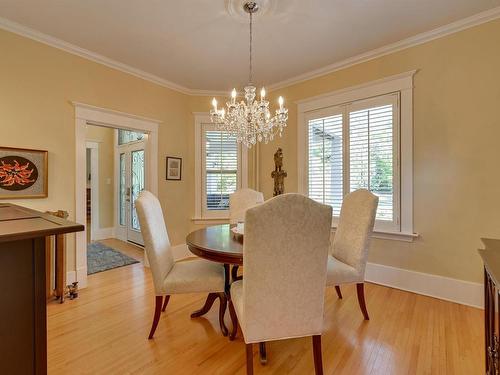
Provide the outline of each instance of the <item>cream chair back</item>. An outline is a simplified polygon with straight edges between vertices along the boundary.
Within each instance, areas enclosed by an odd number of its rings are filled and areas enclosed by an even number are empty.
[[[244,245],[243,312],[244,320],[240,323],[245,334],[245,342],[249,343],[321,334],[323,323],[323,308],[332,214],[331,207],[316,202],[300,194],[286,194],[271,199],[260,205],[246,211]]]
[[[379,198],[365,189],[359,189],[345,196],[343,200],[338,226],[333,240],[332,251],[332,255],[338,260],[351,266],[357,270],[360,274],[364,274],[370,240],[374,225]]]
[[[264,202],[264,198],[263,193],[247,188],[243,188],[245,189],[240,189],[231,194],[229,199],[230,201],[230,224],[235,224],[239,221],[244,221],[245,217],[246,210]]]
[[[156,293],[158,295],[162,295],[163,282],[173,266],[174,262],[173,256],[171,250],[171,246],[164,220],[162,209],[158,198],[148,191],[142,191],[135,203],[142,234],[144,240],[146,253],[149,261]]]

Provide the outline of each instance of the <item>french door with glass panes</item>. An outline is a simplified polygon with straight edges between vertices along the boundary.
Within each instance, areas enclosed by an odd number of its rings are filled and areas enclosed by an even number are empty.
[[[121,239],[142,245],[144,244],[140,229],[139,221],[135,207],[135,201],[145,186],[145,141],[138,141],[130,143],[117,146],[118,154],[118,229],[117,237]]]

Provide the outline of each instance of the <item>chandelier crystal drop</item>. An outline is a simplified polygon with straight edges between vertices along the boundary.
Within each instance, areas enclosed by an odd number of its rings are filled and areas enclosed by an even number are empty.
[[[232,89],[231,98],[226,104],[226,108],[217,108],[217,101],[214,97],[212,101],[213,108],[210,112],[211,121],[215,124],[219,130],[228,132],[236,137],[237,141],[250,148],[258,142],[262,142],[267,143],[273,140],[276,135],[281,136],[284,129],[287,125],[288,111],[284,106],[284,99],[280,96],[278,100],[279,108],[275,110],[274,116],[271,115],[271,111],[269,107],[269,102],[266,98],[266,92],[263,87],[260,92],[260,100],[256,99],[256,88],[252,83],[252,29],[253,21],[252,16],[258,9],[258,3],[251,1],[244,4],[244,9],[249,15],[250,36],[249,51],[249,83],[244,89],[244,100],[238,102],[236,89]]]

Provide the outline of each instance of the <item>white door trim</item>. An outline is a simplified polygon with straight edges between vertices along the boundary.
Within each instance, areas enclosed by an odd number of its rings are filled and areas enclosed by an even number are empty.
[[[99,143],[92,141],[86,141],[86,148],[91,150],[90,162],[91,168],[90,172],[91,176],[90,184],[91,188],[91,232],[90,239],[94,240],[96,234],[100,227],[99,222],[99,165],[98,161],[99,147]]]
[[[75,220],[80,223],[86,223],[86,125],[90,124],[107,127],[142,131],[146,133],[148,145],[146,149],[146,162],[147,168],[146,175],[145,188],[157,196],[158,188],[158,126],[161,121],[98,107],[76,102],[72,102],[75,108],[75,141],[76,157],[75,180]],[[85,231],[76,233],[76,279],[79,283],[80,288],[86,287],[87,283],[87,263],[86,230]]]

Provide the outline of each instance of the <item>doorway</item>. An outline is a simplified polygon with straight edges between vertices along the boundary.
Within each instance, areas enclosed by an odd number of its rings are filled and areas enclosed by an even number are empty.
[[[129,163],[130,179],[127,178],[127,172],[123,173],[125,177],[123,200],[127,203],[126,199],[130,199],[129,214],[125,211],[124,219],[129,217],[130,223],[125,238],[129,238],[135,243],[141,243],[142,239],[136,235],[140,230],[139,226],[134,224],[134,220],[138,223],[133,204],[141,189],[147,189],[156,195],[158,187],[158,127],[159,121],[120,112],[96,107],[80,103],[74,103],[75,109],[76,172],[75,185],[76,200],[75,204],[76,222],[86,223],[87,212],[86,191],[87,187],[86,158],[86,129],[88,125],[92,125],[114,129],[118,135],[118,129],[125,130],[131,133],[137,132],[142,134],[142,140],[137,139],[134,147],[132,142],[127,146],[123,148],[123,164],[127,169],[127,154]],[[78,281],[80,287],[84,288],[87,284],[87,236],[85,231],[76,234],[76,271],[68,271],[68,282]],[[112,198],[115,207],[113,211],[114,223],[113,233],[116,239],[120,225],[118,225],[119,213],[116,208],[119,198]],[[118,180],[116,171],[117,167],[116,157],[111,156],[116,172],[112,174],[113,186],[113,191],[117,191]],[[129,181],[130,197],[126,197],[127,189],[127,180]],[[100,178],[101,182],[109,185],[108,178]],[[99,198],[99,206],[103,206],[104,200]],[[138,140],[143,142],[142,148]],[[143,263],[147,265],[147,258]],[[134,174],[134,170],[140,171]],[[126,211],[128,206],[124,205]],[[138,167],[142,164],[142,168]]]

